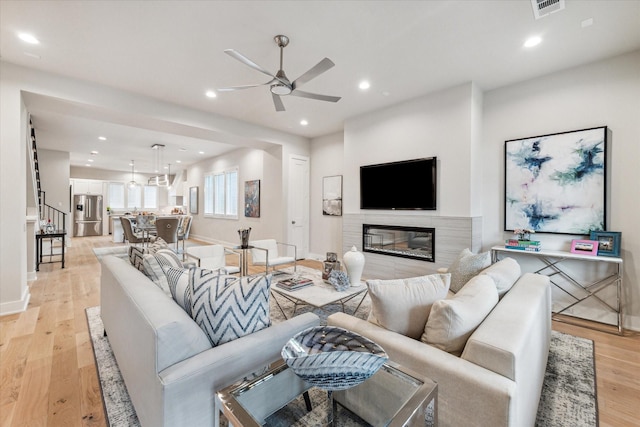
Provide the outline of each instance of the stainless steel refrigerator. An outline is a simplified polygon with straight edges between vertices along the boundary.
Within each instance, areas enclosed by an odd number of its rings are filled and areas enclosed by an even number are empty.
[[[74,195],[74,237],[81,236],[97,236],[102,235],[102,229],[103,225],[102,216],[102,203],[103,199],[101,195]]]

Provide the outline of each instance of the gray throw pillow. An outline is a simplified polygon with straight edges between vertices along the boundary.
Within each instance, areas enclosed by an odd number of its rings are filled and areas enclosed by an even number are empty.
[[[488,267],[491,263],[491,257],[489,252],[474,254],[467,248],[462,251],[457,258],[451,265],[448,270],[451,275],[451,282],[450,289],[453,293],[457,293],[469,280],[478,274],[484,269]]]
[[[144,273],[143,258],[145,254],[153,254],[162,249],[167,249],[169,248],[166,242],[161,238],[157,238],[154,242],[147,245],[146,247],[142,246],[141,247],[137,246],[131,245],[128,252],[130,262],[135,268]]]
[[[153,254],[147,254],[143,255],[143,273],[148,277],[169,296],[172,296],[169,287],[166,275],[164,270],[170,267],[178,269],[183,268],[183,265],[178,256],[171,249],[162,249]]]
[[[164,270],[167,279],[168,285],[171,295],[178,305],[181,307],[191,316],[191,288],[189,285],[189,269],[186,269],[170,267]]]
[[[220,275],[215,271],[194,268],[189,271],[192,297],[191,308],[191,316],[207,335],[212,345],[217,346],[263,329],[270,325],[269,302],[271,275],[248,276],[240,277],[225,275]]]

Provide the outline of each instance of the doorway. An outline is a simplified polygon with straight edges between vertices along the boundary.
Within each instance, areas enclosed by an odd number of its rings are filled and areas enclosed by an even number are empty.
[[[309,158],[305,156],[295,155],[291,155],[289,159],[288,206],[287,236],[288,243],[296,245],[298,259],[306,258],[309,250]]]

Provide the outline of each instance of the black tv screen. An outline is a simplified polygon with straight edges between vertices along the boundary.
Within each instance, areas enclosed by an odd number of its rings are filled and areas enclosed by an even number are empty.
[[[436,185],[437,157],[432,157],[389,163],[360,166],[360,209],[397,210],[436,210]]]

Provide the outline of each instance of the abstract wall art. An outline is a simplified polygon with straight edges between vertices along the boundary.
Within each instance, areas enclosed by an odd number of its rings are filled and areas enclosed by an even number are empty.
[[[538,232],[587,235],[593,230],[604,230],[606,226],[607,126],[505,141],[505,200],[504,229],[509,232],[517,228],[527,228]]]
[[[245,197],[244,206],[244,216],[256,218],[260,217],[260,180],[254,180],[250,181],[245,181],[244,190],[244,199]]]
[[[323,215],[336,216],[342,216],[342,175],[337,175],[335,176],[331,176],[323,177],[323,190],[322,197]]]

